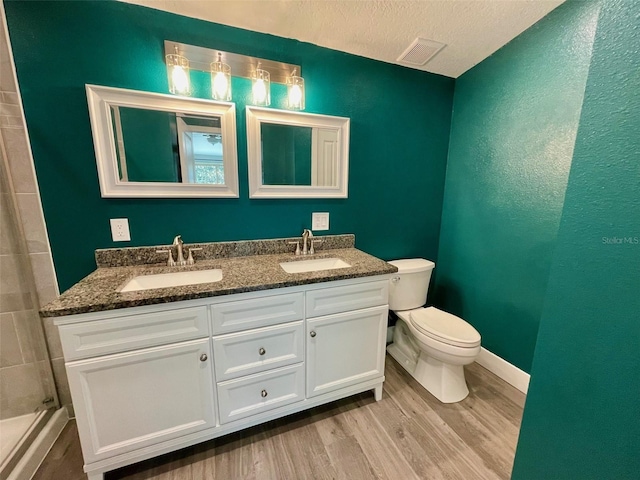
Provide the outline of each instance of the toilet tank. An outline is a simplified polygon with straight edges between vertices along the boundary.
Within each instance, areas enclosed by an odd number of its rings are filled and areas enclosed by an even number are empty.
[[[426,302],[427,295],[431,274],[435,266],[434,262],[424,259],[416,258],[418,259],[406,259],[390,261],[388,263],[397,267],[399,271],[391,277],[389,288],[389,306],[390,310],[397,311],[408,310],[422,307]]]

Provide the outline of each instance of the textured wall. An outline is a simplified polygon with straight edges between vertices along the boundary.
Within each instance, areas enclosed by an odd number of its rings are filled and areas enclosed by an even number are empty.
[[[567,480],[613,479],[626,480],[637,479],[640,471],[640,181],[640,75],[640,3],[623,0],[609,0],[602,5],[574,155],[533,365],[532,376],[513,473],[514,480],[544,479]]]
[[[94,269],[93,249],[112,246],[108,218],[129,217],[133,246],[169,242],[179,232],[187,242],[268,238],[299,235],[304,227],[310,227],[312,211],[330,211],[331,233],[356,233],[357,247],[385,259],[409,256],[435,258],[437,251],[454,80],[289,40],[214,24],[118,2],[6,2],[5,6],[52,249],[61,290],[67,288]],[[248,200],[244,106],[249,93],[249,81],[234,78],[233,87],[237,110],[240,199],[101,199],[99,190],[84,85],[88,83],[167,93],[166,70],[163,61],[163,43],[165,39],[300,64],[306,81],[307,111],[351,117],[350,197],[345,200]],[[195,96],[208,96],[207,74],[196,75]],[[284,88],[274,88],[272,106],[282,108]]]
[[[561,6],[498,52],[459,78],[456,83],[439,252],[436,267],[436,288],[435,303],[464,318],[480,331],[484,347],[526,371],[530,369],[573,149],[587,75],[597,16],[597,6],[586,2],[570,2]]]

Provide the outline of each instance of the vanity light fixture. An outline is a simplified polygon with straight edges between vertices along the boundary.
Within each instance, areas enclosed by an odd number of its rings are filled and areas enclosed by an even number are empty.
[[[222,54],[218,52],[217,57],[217,61],[210,63],[211,71],[211,82],[212,98],[221,101],[230,101],[232,97],[231,94],[231,70],[230,66],[222,61]]]
[[[175,45],[174,53],[166,55],[166,62],[169,86],[170,93],[178,95],[191,96],[190,74],[189,61],[186,57],[179,54],[178,47],[179,46]]]
[[[258,63],[252,77],[252,90],[253,104],[260,106],[269,106],[271,102],[270,93],[270,73],[267,71],[261,68],[261,62]]]
[[[231,91],[231,75],[251,80],[252,89],[250,103],[257,106],[269,106],[271,102],[271,83],[287,85],[290,99],[284,101],[286,107],[297,110],[303,110],[305,101],[304,96],[304,82],[300,65],[286,63],[278,61],[260,58],[214,49],[165,40],[164,49],[171,93],[182,95],[189,95],[192,88],[189,82],[189,70],[205,72],[210,74],[212,99],[220,101],[230,101],[232,96]]]
[[[305,110],[305,94],[304,79],[300,76],[296,75],[298,69],[294,69],[290,77],[287,78],[287,88],[288,108],[296,110]]]

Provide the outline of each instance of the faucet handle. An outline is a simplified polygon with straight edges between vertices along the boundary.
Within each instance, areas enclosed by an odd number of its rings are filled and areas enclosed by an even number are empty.
[[[299,241],[292,241],[290,242],[286,242],[290,245],[291,245],[295,244],[296,246],[295,255],[298,256],[300,255],[300,248]]]
[[[314,244],[317,243],[321,243],[325,240],[319,239],[315,240],[311,240],[311,245],[309,253],[311,254],[311,255],[315,253]]]
[[[156,253],[164,253],[164,254],[168,253],[167,267],[168,266],[174,266],[177,264],[176,263],[173,258],[171,249],[167,250],[156,250]]]
[[[200,251],[203,249],[199,247],[197,248],[189,248],[189,252],[187,260],[187,265],[194,265],[195,263],[195,261],[192,254],[193,251]]]

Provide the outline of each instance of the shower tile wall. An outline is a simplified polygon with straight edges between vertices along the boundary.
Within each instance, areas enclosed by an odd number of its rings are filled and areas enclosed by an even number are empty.
[[[32,338],[41,338],[36,334],[29,334],[28,329],[38,325],[39,319],[34,319],[39,307],[54,299],[58,294],[57,284],[46,231],[31,154],[17,90],[13,65],[10,57],[4,22],[0,22],[0,149],[10,182],[2,174],[0,197],[0,267],[1,271],[0,300],[0,384],[1,398],[0,417],[5,418],[31,412],[32,402],[17,400],[42,396],[38,382],[31,377],[38,375],[38,368],[45,368],[34,352],[45,352],[44,347],[30,344]],[[61,404],[71,403],[57,329],[49,320],[44,325],[49,354],[51,359]],[[19,230],[23,230],[26,243],[22,241]],[[37,295],[31,294],[34,281]],[[11,187],[15,195],[11,199]]]

